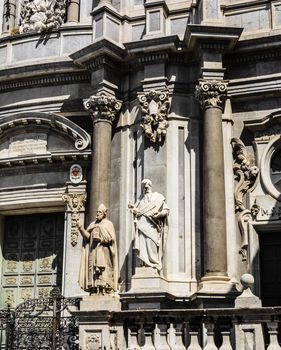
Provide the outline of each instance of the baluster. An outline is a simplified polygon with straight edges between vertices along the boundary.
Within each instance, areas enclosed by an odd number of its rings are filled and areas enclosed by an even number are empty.
[[[127,350],[140,350],[140,348],[138,344],[138,327],[136,326],[130,326],[130,328],[128,330],[128,345]]]
[[[185,346],[183,344],[183,324],[176,324],[175,327],[175,346],[171,347],[172,350],[186,350]]]
[[[278,329],[277,331],[278,325],[278,323],[276,322],[268,322],[267,325],[268,331],[270,338],[270,342],[268,348],[267,346],[267,350],[280,350],[281,348],[279,345],[277,336],[278,334]]]
[[[230,341],[230,331],[223,331],[221,332],[222,338],[222,344],[220,348],[218,349],[221,350],[233,350],[233,348]]]
[[[206,344],[203,349],[204,350],[218,350],[214,342],[214,324],[212,323],[206,323],[205,325],[207,332],[207,339]]]
[[[169,350],[171,349],[167,341],[167,325],[165,324],[157,324],[154,331],[154,341],[155,349],[158,350]]]
[[[142,350],[155,350],[155,348],[152,341],[152,335],[154,326],[152,325],[144,325],[144,346],[141,347]]]
[[[200,331],[191,331],[189,332],[191,340],[189,347],[188,346],[187,350],[202,350],[202,348],[199,344],[198,338],[199,332]]]

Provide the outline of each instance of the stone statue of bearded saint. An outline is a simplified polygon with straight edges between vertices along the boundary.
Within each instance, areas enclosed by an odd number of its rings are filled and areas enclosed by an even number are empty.
[[[99,294],[112,293],[117,290],[118,266],[118,261],[116,243],[116,237],[114,227],[111,221],[106,218],[107,214],[107,209],[102,203],[98,208],[95,221],[90,224],[86,230],[83,227],[79,222],[78,227],[83,237],[83,246],[80,264],[79,280],[79,284],[82,289],[91,293],[92,294]]]
[[[165,202],[165,197],[161,194],[156,192],[152,192],[152,182],[148,179],[144,179],[142,182],[142,195],[138,201],[134,204],[129,204],[129,208],[134,216],[135,231],[134,240],[134,249],[136,249],[138,257],[145,265],[157,269],[159,273],[162,269],[162,259],[168,232],[168,220],[169,210]]]

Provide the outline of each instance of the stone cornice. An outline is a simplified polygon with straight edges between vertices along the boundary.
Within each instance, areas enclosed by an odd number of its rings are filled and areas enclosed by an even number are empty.
[[[61,164],[65,164],[65,162],[84,161],[88,161],[91,156],[91,151],[71,151],[69,152],[54,152],[47,155],[37,155],[18,157],[4,159],[0,159],[0,169],[5,168],[17,167],[36,166],[42,164],[53,164],[57,163]]]
[[[220,49],[222,52],[233,49],[237,42],[243,30],[242,28],[233,27],[215,26],[202,25],[192,24],[188,24],[187,27],[184,38],[184,40],[188,48],[192,50],[197,47],[201,47],[203,49],[202,45],[208,45],[208,50],[212,49],[216,50]],[[217,46],[219,43],[219,47]]]
[[[90,67],[97,60],[105,58],[109,58],[114,61],[119,62],[123,62],[125,55],[125,50],[121,48],[121,47],[106,39],[102,39],[74,53],[69,56],[73,61],[74,63],[84,67]]]
[[[174,36],[168,36],[159,38],[155,38],[144,40],[132,42],[125,43],[124,45],[127,51],[127,55],[130,57],[143,56],[143,54],[147,53],[170,52],[176,52],[180,46],[180,41],[178,36],[176,35],[172,35]]]
[[[199,80],[199,84],[196,87],[195,96],[199,103],[202,109],[205,110],[209,108],[216,108],[223,109],[225,100],[227,96],[227,87],[228,81],[210,80]]]
[[[73,73],[55,74],[37,77],[24,78],[11,80],[4,82],[0,83],[0,93],[12,90],[21,89],[32,88],[36,86],[48,86],[61,85],[77,83],[90,83],[91,77],[87,71],[83,73]]]
[[[101,120],[106,121],[112,123],[119,112],[121,108],[122,104],[123,103],[115,98],[115,97],[105,93],[99,93],[101,94],[94,95],[92,96],[88,99],[84,101],[84,106],[86,110],[91,112],[92,118],[94,123]]]
[[[74,65],[72,61],[68,59],[58,61],[37,63],[32,65],[31,64],[6,68],[0,70],[0,92],[3,92],[23,88],[28,88],[36,86],[47,86],[71,83],[90,82],[91,78],[90,73]]]
[[[229,81],[228,94],[231,98],[248,98],[252,96],[264,96],[270,94],[271,96],[276,95],[280,95],[281,87],[281,74],[273,74],[273,75],[253,77],[248,78],[234,79]]]

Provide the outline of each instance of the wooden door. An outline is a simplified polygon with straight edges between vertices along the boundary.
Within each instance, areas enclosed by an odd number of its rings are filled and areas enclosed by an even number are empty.
[[[1,307],[15,307],[20,303],[33,298],[44,297],[48,297],[50,290],[56,286],[61,287],[62,269],[63,240],[64,224],[64,217],[62,213],[54,213],[50,214],[42,214],[6,217],[4,236],[2,274],[2,294]]]

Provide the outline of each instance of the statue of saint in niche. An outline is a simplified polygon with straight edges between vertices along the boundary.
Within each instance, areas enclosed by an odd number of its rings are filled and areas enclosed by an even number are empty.
[[[117,290],[118,266],[118,262],[116,244],[116,237],[113,223],[107,219],[107,209],[102,203],[98,208],[95,221],[90,224],[86,230],[83,227],[79,222],[78,227],[83,237],[83,247],[80,265],[79,284],[82,289],[91,293],[92,294],[110,294]]]
[[[134,204],[129,204],[129,208],[134,216],[135,231],[134,248],[137,252],[137,255],[144,265],[157,269],[159,273],[162,269],[162,259],[168,232],[168,221],[169,209],[166,204],[164,196],[161,194],[156,192],[152,192],[152,182],[148,179],[144,179],[142,182],[142,195],[138,201]]]

